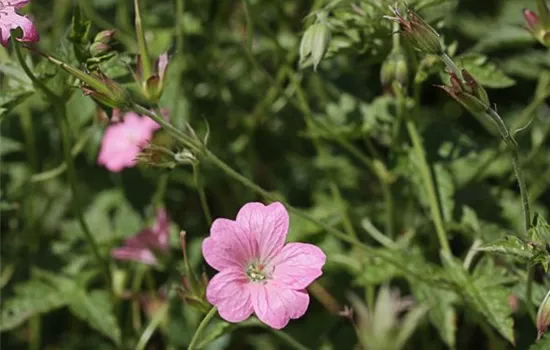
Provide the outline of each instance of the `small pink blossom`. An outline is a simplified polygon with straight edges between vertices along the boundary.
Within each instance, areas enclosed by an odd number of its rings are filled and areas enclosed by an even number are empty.
[[[154,253],[166,253],[169,249],[169,223],[170,219],[165,209],[162,208],[157,210],[155,222],[152,227],[145,228],[137,234],[126,239],[124,246],[113,250],[111,254],[116,260],[130,260],[139,262],[150,265],[154,265],[158,262]]]
[[[8,46],[8,41],[11,35],[11,30],[21,28],[23,32],[23,37],[16,39],[23,42],[35,42],[39,40],[39,36],[35,26],[31,20],[25,16],[19,15],[16,11],[27,4],[30,0],[0,0],[0,43],[4,46]]]
[[[130,112],[125,114],[122,122],[112,124],[107,129],[103,137],[100,151],[98,159],[98,163],[103,165],[109,170],[113,172],[118,172],[127,167],[133,167],[136,163],[136,157],[142,147],[146,145],[151,138],[155,130],[159,129],[160,125],[145,115],[141,117],[135,113]]]
[[[317,246],[303,243],[285,243],[289,224],[289,214],[281,203],[276,202],[266,206],[260,203],[248,203],[241,208],[235,221],[222,218],[215,219],[210,230],[210,236],[203,241],[202,247],[203,255],[208,264],[219,272],[209,282],[206,293],[207,300],[218,308],[220,316],[228,322],[240,322],[255,314],[261,321],[273,328],[280,329],[286,326],[290,319],[297,319],[304,315],[309,305],[309,296],[305,288],[321,275],[326,256]]]

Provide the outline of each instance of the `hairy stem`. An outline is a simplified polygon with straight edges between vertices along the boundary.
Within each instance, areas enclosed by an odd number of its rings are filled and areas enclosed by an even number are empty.
[[[427,194],[433,223],[434,223],[441,248],[448,253],[451,254],[451,250],[448,241],[444,226],[434,182],[429,165],[427,161],[425,153],[420,136],[413,121],[409,118],[406,118],[406,126],[413,145],[413,149],[419,162],[420,174]]]
[[[195,185],[197,189],[203,212],[209,226],[213,225],[212,224],[212,217],[211,212],[209,208],[202,181],[200,175],[199,165],[195,164],[193,167],[193,173]]]
[[[200,337],[206,327],[211,320],[216,314],[217,313],[217,309],[216,307],[212,307],[205,316],[199,325],[194,335],[193,336],[188,348],[188,350],[192,350],[196,349],[197,344]]]

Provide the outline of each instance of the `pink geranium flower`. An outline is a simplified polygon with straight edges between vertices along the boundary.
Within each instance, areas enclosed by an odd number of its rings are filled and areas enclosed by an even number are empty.
[[[136,261],[150,265],[154,265],[158,262],[155,253],[166,253],[169,249],[169,223],[170,219],[165,209],[162,208],[157,210],[155,222],[152,227],[145,228],[137,234],[126,239],[124,246],[113,250],[111,254],[116,260],[127,260]]]
[[[17,40],[25,42],[35,42],[39,40],[39,36],[35,26],[32,21],[25,16],[19,15],[16,10],[26,5],[30,0],[0,0],[0,42],[3,46],[7,46],[11,34],[11,30],[18,28],[21,28],[23,32],[23,36]]]
[[[219,272],[209,282],[206,293],[207,300],[218,308],[220,316],[228,322],[240,322],[255,314],[261,321],[275,329],[280,329],[286,326],[290,319],[296,319],[304,315],[309,303],[309,296],[305,288],[321,275],[326,256],[319,248],[311,244],[297,243],[285,244],[289,223],[288,213],[281,203],[276,202],[266,206],[260,203],[248,203],[241,208],[235,221],[222,218],[216,219],[212,225],[209,237],[204,240],[202,246],[203,255],[208,264]]]
[[[141,117],[135,113],[130,112],[125,114],[122,122],[112,124],[107,129],[103,137],[100,151],[98,159],[98,163],[103,165],[109,170],[113,172],[118,172],[127,167],[133,167],[136,163],[136,157],[142,147],[146,145],[151,138],[155,130],[159,129],[160,125],[146,116]]]

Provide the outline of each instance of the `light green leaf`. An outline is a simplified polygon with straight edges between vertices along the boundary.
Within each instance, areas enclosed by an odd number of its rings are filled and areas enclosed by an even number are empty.
[[[3,136],[0,136],[0,156],[3,156],[9,153],[22,150],[24,145],[20,142]]]
[[[112,339],[115,343],[119,344],[120,340],[121,332],[114,314],[109,295],[106,291],[100,290],[95,290],[90,293],[86,293],[83,289],[77,288],[69,295],[70,301],[69,308],[74,314],[88,323],[93,328]]]
[[[416,283],[412,282],[412,288],[414,296],[418,301],[426,304],[430,307],[428,311],[428,317],[433,326],[437,329],[442,339],[450,348],[454,348],[456,341],[456,333],[457,329],[456,322],[457,317],[454,305],[458,299],[455,293],[447,290],[430,288],[427,284]]]
[[[486,56],[479,54],[467,54],[457,58],[457,60],[478,82],[484,86],[492,88],[506,88],[515,85],[515,80],[508,76],[492,62],[488,62]]]
[[[534,250],[533,246],[526,243],[519,238],[515,236],[507,236],[479,247],[477,250],[508,255],[514,256],[514,257],[527,260],[531,258],[534,254]]]
[[[61,307],[67,304],[68,300],[64,294],[54,285],[40,279],[34,278],[28,281],[18,284],[15,288],[15,295],[7,300],[3,301],[3,305],[0,314],[0,331],[10,330],[20,325],[33,316],[39,314],[48,312]]]
[[[509,289],[502,286],[500,280],[491,274],[486,273],[474,279],[462,266],[462,264],[446,252],[442,252],[441,255],[442,262],[447,272],[447,278],[454,284],[456,289],[462,296],[466,302],[473,310],[482,314],[485,320],[491,324],[502,336],[510,342],[514,343],[513,318],[511,318],[512,310],[508,303]]]

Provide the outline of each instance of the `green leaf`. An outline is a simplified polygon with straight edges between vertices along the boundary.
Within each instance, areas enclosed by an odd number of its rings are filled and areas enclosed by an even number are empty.
[[[515,80],[506,75],[506,74],[493,63],[488,61],[486,56],[479,54],[466,54],[457,58],[457,62],[463,66],[479,83],[487,87],[494,88],[506,88],[515,85]]]
[[[507,236],[492,242],[486,244],[478,248],[477,250],[514,256],[515,257],[521,259],[528,260],[532,258],[534,254],[534,249],[532,245],[530,245],[519,238],[515,236]]]
[[[428,317],[433,326],[437,329],[442,339],[450,348],[454,348],[456,343],[456,335],[457,327],[456,323],[457,317],[454,305],[458,299],[455,293],[447,290],[430,288],[428,285],[412,281],[411,282],[413,294],[418,301],[428,305],[430,307],[428,311]]]
[[[70,301],[69,308],[74,314],[88,323],[93,328],[97,330],[111,339],[118,345],[120,342],[121,332],[114,314],[112,304],[108,292],[101,290],[95,290],[90,293],[86,293],[83,289],[77,288],[69,295]]]
[[[529,347],[529,350],[546,350],[550,349],[550,334],[546,333],[545,334],[540,340],[539,340]]]
[[[512,311],[508,303],[509,288],[501,286],[502,281],[492,273],[487,272],[476,278],[474,278],[462,267],[461,263],[447,253],[443,251],[441,255],[442,262],[447,272],[447,278],[455,285],[456,291],[460,293],[468,305],[475,311],[483,315],[483,319],[493,326],[503,337],[513,344],[514,342],[513,320],[511,317]]]
[[[3,305],[0,314],[0,331],[5,331],[10,330],[20,325],[33,316],[39,314],[48,312],[61,307],[68,303],[68,299],[60,290],[57,286],[37,278],[34,278],[26,282],[21,283],[15,286],[15,295],[7,300],[3,301]]]
[[[23,149],[23,145],[21,142],[2,136],[0,136],[0,156],[3,156],[9,153],[13,152],[20,151]]]

